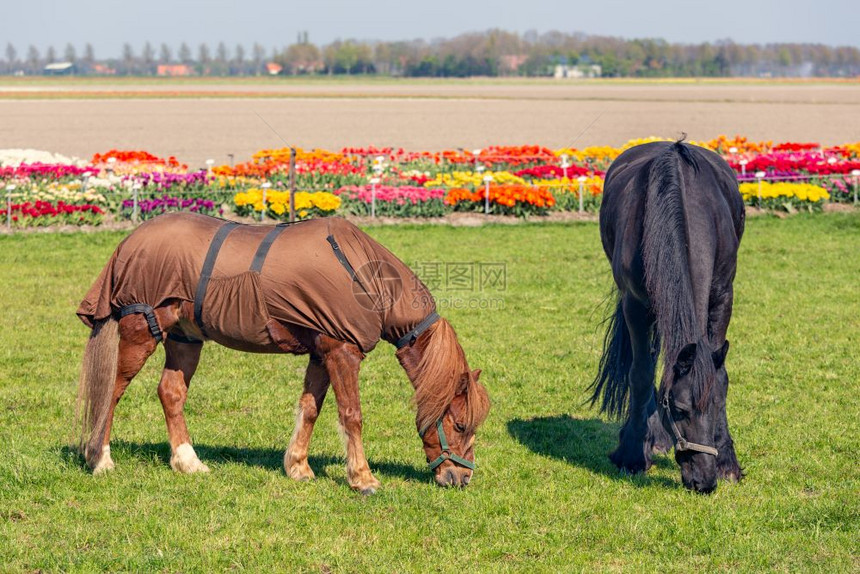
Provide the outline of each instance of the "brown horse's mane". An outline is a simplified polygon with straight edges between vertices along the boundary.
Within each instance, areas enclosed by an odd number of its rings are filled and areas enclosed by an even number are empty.
[[[397,356],[412,383],[415,390],[413,399],[416,406],[416,424],[419,431],[427,428],[443,415],[457,395],[465,393],[465,411],[461,421],[471,432],[483,422],[489,411],[489,399],[486,390],[471,374],[464,353],[450,324],[443,318],[434,323],[413,345],[405,347],[397,351]]]

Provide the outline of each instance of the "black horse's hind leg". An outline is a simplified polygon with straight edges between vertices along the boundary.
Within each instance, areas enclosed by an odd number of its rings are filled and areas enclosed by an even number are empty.
[[[659,420],[655,402],[654,385],[655,362],[651,351],[650,336],[653,320],[644,304],[629,294],[624,296],[622,304],[625,322],[631,338],[632,362],[628,375],[629,393],[628,414],[627,419],[620,432],[619,446],[610,456],[610,460],[621,469],[633,473],[648,471],[651,465],[651,453],[656,448],[666,448],[668,439]]]
[[[729,381],[725,363],[725,356],[723,356],[719,365],[714,364],[717,369],[716,378],[714,406],[717,417],[714,442],[719,453],[717,457],[717,472],[719,478],[735,481],[740,481],[743,477],[743,473],[737,458],[732,437],[728,425],[726,410],[727,396]],[[733,291],[731,285],[718,297],[716,304],[712,304],[709,314],[709,329],[712,348],[717,349],[722,348],[731,316],[733,297]]]

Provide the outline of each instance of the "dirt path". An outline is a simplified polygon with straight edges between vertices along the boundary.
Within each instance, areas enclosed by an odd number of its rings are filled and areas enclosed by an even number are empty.
[[[113,148],[142,149],[161,155],[174,155],[193,166],[202,166],[208,157],[225,164],[230,153],[242,161],[258,149],[291,143],[302,147],[391,146],[419,150],[497,145],[538,144],[555,148],[570,145],[619,145],[630,139],[654,135],[672,137],[684,132],[693,140],[706,140],[721,134],[742,134],[756,140],[815,141],[829,145],[860,139],[860,84],[809,85],[635,84],[484,83],[452,85],[419,83],[323,84],[208,84],[183,86],[137,84],[60,86],[72,98],[91,90],[111,92],[108,98],[56,99],[57,85],[42,82],[29,88],[44,95],[44,99],[13,99],[8,93],[23,86],[0,84],[0,148],[35,148],[82,157]],[[208,97],[228,93],[238,97]],[[142,93],[147,96],[117,98]]]

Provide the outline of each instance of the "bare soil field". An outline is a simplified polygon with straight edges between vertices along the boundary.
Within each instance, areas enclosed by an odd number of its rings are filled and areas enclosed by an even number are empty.
[[[860,82],[630,82],[490,81],[264,81],[132,81],[42,80],[23,82],[8,80],[0,82],[0,148],[36,148],[84,158],[112,148],[146,150],[159,155],[173,155],[195,167],[209,158],[223,164],[231,153],[240,162],[257,150],[289,144],[305,147],[391,146],[419,150],[498,145],[538,144],[551,147],[622,144],[629,139],[650,136],[674,137],[685,131],[692,140],[708,140],[720,134],[741,134],[755,140],[814,141],[830,145],[860,140]]]

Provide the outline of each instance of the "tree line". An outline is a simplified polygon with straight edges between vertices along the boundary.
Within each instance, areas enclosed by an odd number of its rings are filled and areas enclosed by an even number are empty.
[[[551,76],[558,67],[599,66],[603,77],[755,77],[764,76],[851,77],[860,75],[860,51],[857,47],[799,43],[739,44],[729,40],[696,44],[671,43],[661,39],[634,39],[556,32],[519,34],[500,30],[463,34],[449,39],[383,42],[375,41],[340,40],[320,46],[309,41],[307,32],[299,33],[295,43],[269,51],[257,42],[249,50],[242,44],[229,47],[222,41],[212,48],[204,42],[194,48],[183,42],[177,49],[167,44],[153,45],[147,41],[139,50],[126,43],[118,57],[97,58],[92,45],[87,43],[81,52],[69,43],[61,53],[50,47],[43,53],[32,44],[22,53],[11,43],[6,46],[0,74],[40,74],[48,63],[64,61],[73,63],[75,74],[114,73],[118,75],[155,75],[159,65],[185,65],[193,74],[213,76],[257,75],[267,73],[266,63],[273,62],[283,67],[281,73],[292,75],[343,74],[370,74],[412,77]]]

